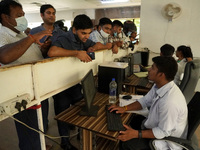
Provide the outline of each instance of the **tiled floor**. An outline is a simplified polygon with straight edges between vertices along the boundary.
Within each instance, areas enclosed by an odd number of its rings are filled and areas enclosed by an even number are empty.
[[[0,122],[0,150],[19,150],[18,145],[18,141],[14,124],[14,121],[11,119],[7,119],[5,120]],[[49,127],[48,134],[54,136],[58,136],[57,124],[55,120],[53,119],[54,115],[53,106],[52,107],[52,103],[50,100],[50,110],[53,110],[49,112]],[[46,142],[49,143],[53,144],[53,148],[50,150],[62,150],[59,145],[53,142],[48,139],[46,139]],[[78,148],[80,144],[76,137],[73,137],[71,140],[72,144]],[[200,126],[199,126],[196,132],[196,134],[198,139],[199,145],[200,143]],[[72,134],[76,134],[77,132],[77,130],[71,130]],[[60,139],[56,139],[57,142],[60,143]]]

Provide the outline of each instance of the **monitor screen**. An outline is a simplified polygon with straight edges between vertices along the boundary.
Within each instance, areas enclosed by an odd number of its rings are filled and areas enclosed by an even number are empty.
[[[93,70],[91,69],[83,78],[81,81],[82,86],[83,90],[83,93],[85,102],[85,106],[83,106],[83,107],[80,114],[83,115],[92,116],[96,113],[98,113],[93,111],[96,111],[93,109],[97,109],[98,112],[98,110],[93,104],[94,99],[96,94],[96,90],[94,78],[93,74]]]
[[[134,65],[138,65],[142,64],[141,52],[140,54],[140,52],[138,53],[133,53],[133,57]]]

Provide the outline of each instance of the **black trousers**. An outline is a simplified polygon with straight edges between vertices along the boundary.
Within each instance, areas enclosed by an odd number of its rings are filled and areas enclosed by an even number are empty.
[[[128,141],[124,142],[120,141],[119,148],[121,150],[150,150],[149,143],[150,139],[141,139],[135,138],[133,139],[132,139]],[[147,119],[145,117],[140,115],[135,115],[137,116],[134,116],[130,123],[130,125],[133,129],[137,130],[141,130],[141,126],[143,121],[145,120],[143,119]]]
[[[17,132],[19,142],[19,146],[20,150],[41,150],[41,147],[39,133],[36,132],[19,123],[15,121],[15,124]],[[33,109],[27,109],[13,116],[15,117],[15,118],[33,128],[37,130],[39,130],[38,127],[38,121],[37,114],[37,110]],[[44,126],[44,130],[46,129],[45,127],[46,121],[44,118],[47,114],[48,116],[48,100],[45,100],[41,102],[42,107],[43,119]]]
[[[58,95],[53,96],[54,101],[54,105],[55,115],[57,115],[63,111],[70,107],[71,103],[72,105],[74,104],[82,99],[83,99],[83,94],[82,96],[81,90],[82,88],[80,84],[78,84],[64,91],[57,94]],[[60,136],[69,136],[70,128],[68,124],[64,122],[58,121],[57,120],[58,129]],[[69,138],[62,138],[61,141],[61,145],[65,145],[69,142]]]

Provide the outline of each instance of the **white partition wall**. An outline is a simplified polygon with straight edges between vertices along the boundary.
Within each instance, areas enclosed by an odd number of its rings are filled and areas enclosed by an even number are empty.
[[[0,107],[5,107],[6,110],[8,114],[13,114],[17,113],[17,110],[14,109],[15,105],[16,102],[25,99],[29,100],[29,106],[34,104],[34,96],[33,81],[31,67],[33,65],[27,64],[25,65],[14,66],[8,67],[0,67]],[[4,119],[7,116],[0,115],[0,120]],[[23,96],[26,95],[26,97]]]
[[[97,68],[98,64],[102,63],[103,59],[103,51],[102,51],[94,53],[96,58],[91,62],[85,63],[74,57],[67,57],[53,58],[47,59],[41,62],[39,62],[33,65],[33,79],[35,84],[36,94],[38,94],[40,98],[40,100],[43,100],[56,94],[80,82],[80,81],[83,77],[89,70],[89,69],[93,69],[94,74],[98,73],[97,72]]]
[[[128,50],[122,50],[120,48],[118,54],[113,54],[111,50],[104,50],[95,52],[95,59],[91,62],[86,63],[82,62],[77,58],[73,57],[61,57],[45,59],[41,61],[36,62],[22,65],[6,67],[1,67],[0,70],[0,121],[6,118],[3,113],[5,110],[7,114],[13,115],[19,111],[15,108],[16,102],[22,102],[22,100],[26,100],[28,102],[27,107],[29,107],[36,104],[40,104],[40,102],[68,88],[80,82],[81,80],[90,69],[93,69],[94,75],[96,75],[98,71],[98,65],[106,61],[112,61],[116,58],[120,58],[128,54]]]

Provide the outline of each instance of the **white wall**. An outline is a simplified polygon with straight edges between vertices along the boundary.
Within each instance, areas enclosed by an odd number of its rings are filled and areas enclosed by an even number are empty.
[[[172,45],[176,48],[181,45],[186,45],[191,46],[193,53],[195,57],[200,57],[200,36],[200,8],[200,1],[198,0],[142,0],[141,7],[141,15],[140,46],[143,47],[147,47],[151,50],[155,52],[159,52],[160,48],[163,44],[168,43]],[[170,22],[162,16],[161,11],[162,7],[169,3],[174,2],[179,4],[182,8],[182,14],[177,18],[171,22]]]
[[[93,9],[87,9],[83,10],[72,10],[60,11],[56,12],[56,20],[64,19],[65,20],[69,20],[73,21],[75,16],[81,14],[85,14],[89,16],[91,20],[92,19],[95,19],[95,10]],[[34,22],[43,22],[40,16],[40,12],[36,13],[32,13],[26,14],[26,17],[29,23]]]

